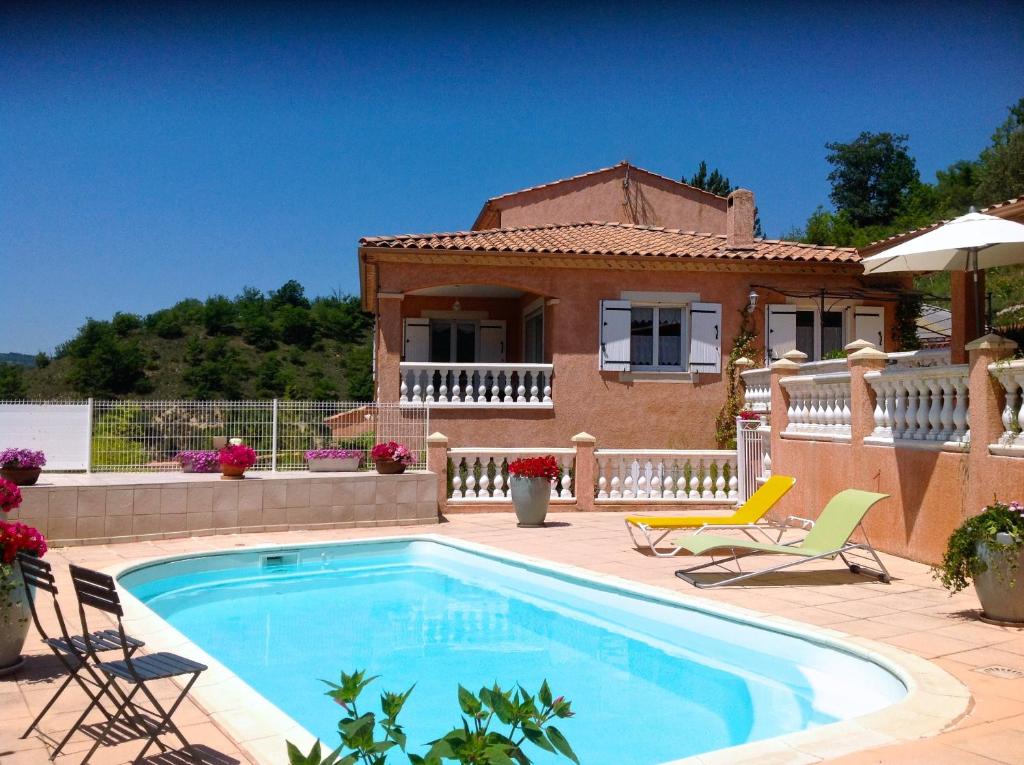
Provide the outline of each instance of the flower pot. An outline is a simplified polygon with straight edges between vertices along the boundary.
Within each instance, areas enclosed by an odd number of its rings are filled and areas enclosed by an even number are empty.
[[[998,534],[996,543],[978,542],[977,547],[978,555],[984,560],[988,567],[986,571],[974,577],[973,582],[983,610],[983,619],[994,622],[1024,624],[1024,550],[1019,550],[1014,553],[1007,554],[1005,543],[1010,541],[1009,534]]]
[[[21,654],[30,626],[30,612],[19,564],[15,562],[9,565],[4,565],[2,570],[11,572],[0,581],[0,676],[17,669],[23,661]]]
[[[221,464],[222,480],[238,480],[244,478],[245,468],[233,465]]]
[[[336,458],[316,458],[307,460],[308,466],[310,472],[350,472],[358,470],[361,459],[358,455],[354,457]]]
[[[384,474],[388,475],[405,473],[406,465],[403,463],[395,460],[385,459],[375,459],[374,461],[377,474]]]
[[[530,478],[519,476],[510,476],[510,483],[511,497],[517,518],[519,527],[540,527],[544,525],[551,494],[551,482],[545,478]]]
[[[0,477],[10,481],[20,486],[27,486],[34,485],[37,481],[41,472],[41,468],[0,468]]]

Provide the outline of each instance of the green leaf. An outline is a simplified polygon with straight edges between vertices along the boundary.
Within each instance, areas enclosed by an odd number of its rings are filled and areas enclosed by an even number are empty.
[[[542,683],[542,684],[539,690],[538,696],[544,707],[551,707],[553,698],[550,688],[546,679]]]
[[[568,742],[560,731],[555,726],[548,726],[546,732],[548,739],[558,752],[571,760],[578,765],[579,761]]]
[[[534,721],[524,721],[522,730],[526,738],[533,744],[544,750],[551,752],[555,751],[553,746],[545,737],[544,732]]]
[[[303,754],[292,742],[286,742],[287,750],[289,761],[289,765],[320,765],[321,755],[320,742],[317,740],[308,756]]]
[[[515,713],[515,710],[509,698],[509,694],[496,689],[496,692],[490,694],[493,710],[501,722],[508,725],[512,720]]]
[[[474,716],[482,709],[481,701],[476,697],[466,688],[459,684],[458,689],[458,699],[461,710],[467,715]]]
[[[515,762],[509,757],[505,748],[500,745],[490,745],[484,751],[489,765],[515,765]]]

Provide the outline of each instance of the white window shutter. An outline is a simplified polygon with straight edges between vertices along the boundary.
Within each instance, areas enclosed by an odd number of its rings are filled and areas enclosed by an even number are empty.
[[[404,320],[404,340],[402,360],[408,362],[428,362],[430,358],[430,340],[429,319],[410,318]]]
[[[722,319],[721,304],[715,303],[692,303],[690,310],[690,343],[689,368],[691,372],[721,373],[721,349]]]
[[[874,344],[878,350],[884,350],[885,315],[883,307],[877,307],[855,306],[854,311],[854,335],[853,340],[862,339]]]
[[[600,304],[599,369],[606,371],[628,371],[630,367],[631,307],[630,301],[618,300],[602,300]]]
[[[506,320],[482,320],[479,327],[479,336],[480,352],[478,362],[483,363],[506,363]]]
[[[767,310],[767,336],[765,344],[769,363],[779,360],[788,352],[796,349],[796,307],[789,305],[768,305]]]

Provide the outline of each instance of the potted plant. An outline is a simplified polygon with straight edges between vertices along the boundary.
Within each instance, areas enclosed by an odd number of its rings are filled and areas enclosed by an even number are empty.
[[[9,448],[0,451],[0,477],[12,482],[20,486],[34,485],[37,481],[42,468],[46,463],[44,452],[27,449]]]
[[[16,557],[20,550],[42,557],[47,549],[45,538],[37,529],[18,522],[0,521],[0,675],[15,671],[22,663],[21,651],[28,633],[30,614],[24,584]],[[0,478],[0,513],[6,513],[20,506],[22,497],[19,487],[11,481]]]
[[[1016,501],[1005,503],[994,501],[978,515],[968,519],[950,536],[942,561],[934,570],[935,576],[952,593],[961,592],[972,580],[982,606],[982,620],[1003,623],[1024,624],[1024,585],[1017,582],[1018,571],[1024,564],[1024,505]]]
[[[362,450],[350,449],[327,448],[310,450],[304,454],[311,472],[350,472],[358,470],[363,454]]]
[[[376,470],[380,474],[399,474],[404,472],[407,466],[415,463],[415,458],[407,447],[394,441],[375,445],[370,455],[374,461]]]
[[[222,474],[221,478],[235,480],[244,478],[245,471],[255,465],[257,460],[256,452],[252,448],[241,443],[230,443],[218,451],[218,460],[220,464]]]
[[[552,483],[559,478],[559,469],[556,459],[550,455],[537,457],[523,458],[512,461],[508,467],[511,496],[519,527],[539,527],[544,525],[550,499]]]
[[[178,453],[174,458],[181,466],[182,472],[189,473],[211,473],[220,471],[219,452],[212,450],[195,450],[193,451],[183,451]]]

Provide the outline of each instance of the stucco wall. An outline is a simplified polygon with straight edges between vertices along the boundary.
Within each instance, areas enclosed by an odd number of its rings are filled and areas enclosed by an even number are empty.
[[[448,434],[452,446],[510,446],[563,444],[581,430],[594,434],[602,443],[621,448],[714,448],[714,421],[726,397],[722,374],[699,375],[694,381],[624,381],[621,373],[598,370],[599,300],[620,298],[621,291],[698,292],[701,300],[723,304],[723,355],[725,359],[741,324],[740,308],[746,305],[752,283],[765,283],[792,290],[860,286],[858,277],[828,274],[700,272],[651,270],[628,271],[597,269],[534,269],[385,263],[380,265],[380,290],[393,294],[442,284],[499,284],[546,296],[546,357],[554,364],[553,411],[432,409],[431,428]],[[378,396],[381,401],[396,401],[399,394],[399,365],[403,315],[417,315],[422,306],[415,300],[390,298],[380,301],[381,318],[378,325]],[[762,290],[762,304],[786,299]],[[763,309],[755,311],[756,331],[763,332]],[[893,310],[885,312],[891,325]]]
[[[526,195],[496,202],[501,211],[500,222],[502,227],[526,226],[553,223],[572,223],[584,221],[615,221],[710,233],[725,234],[727,201],[687,187],[633,171],[630,178],[630,190],[628,196],[623,185],[624,171],[620,169],[616,174],[604,174],[562,183],[547,189],[538,190]]]

